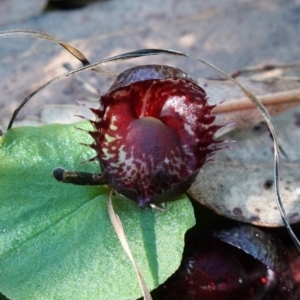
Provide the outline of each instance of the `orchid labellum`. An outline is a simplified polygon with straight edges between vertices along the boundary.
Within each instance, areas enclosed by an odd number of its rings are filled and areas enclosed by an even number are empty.
[[[90,177],[86,173],[82,176],[84,184],[110,184],[114,190],[137,202],[139,206],[143,208],[148,204],[153,204],[171,200],[179,194],[185,192],[194,181],[200,169],[216,149],[216,145],[221,141],[214,141],[214,134],[221,127],[213,124],[215,117],[211,112],[214,106],[208,105],[205,91],[197,83],[181,70],[169,66],[157,65],[145,65],[128,69],[119,75],[107,93],[100,98],[100,108],[92,110],[96,117],[96,121],[91,121],[95,131],[89,132],[95,142],[90,146],[96,150],[103,174]],[[73,174],[62,169],[56,169],[54,175],[58,180],[69,181],[69,173],[74,178]]]

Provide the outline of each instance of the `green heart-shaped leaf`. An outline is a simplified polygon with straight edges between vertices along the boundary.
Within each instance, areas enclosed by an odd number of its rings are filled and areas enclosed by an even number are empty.
[[[80,164],[94,155],[93,150],[78,144],[91,142],[89,135],[74,128],[74,125],[48,125],[36,128],[32,127],[16,128],[8,131],[0,140],[0,292],[11,299],[137,299],[141,294],[134,270],[119,241],[109,219],[107,208],[109,188],[101,187],[78,186],[57,182],[52,176],[52,170],[56,167],[61,166],[70,170],[99,172],[98,162],[84,164]],[[116,213],[120,216],[133,254],[150,290],[166,280],[179,266],[184,244],[184,235],[187,229],[195,224],[192,206],[184,195],[180,201],[172,202],[167,211],[161,212],[150,209],[141,210],[135,203],[121,196],[113,196],[113,202]],[[90,125],[86,122],[78,124],[81,128],[90,129]]]

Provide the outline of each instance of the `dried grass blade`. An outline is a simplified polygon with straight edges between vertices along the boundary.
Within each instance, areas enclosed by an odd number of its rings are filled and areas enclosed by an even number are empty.
[[[146,286],[146,284],[140,271],[134,259],[132,254],[128,243],[126,237],[121,221],[118,215],[115,213],[112,202],[112,191],[111,191],[109,196],[108,205],[108,209],[109,215],[111,222],[120,241],[122,246],[129,258],[135,270],[139,283],[141,289],[143,294],[144,300],[152,300],[152,298]]]

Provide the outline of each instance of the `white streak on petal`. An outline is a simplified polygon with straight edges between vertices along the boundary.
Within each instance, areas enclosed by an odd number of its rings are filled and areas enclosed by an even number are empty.
[[[113,130],[114,131],[118,129],[118,127],[113,124],[110,124],[109,129]]]
[[[187,134],[194,135],[194,131],[192,130],[191,125],[190,125],[186,123],[184,125],[184,129],[189,133]]]
[[[107,148],[102,148],[102,152],[103,152],[105,157],[103,158],[106,160],[108,160],[114,157],[115,155],[115,153],[109,153]]]

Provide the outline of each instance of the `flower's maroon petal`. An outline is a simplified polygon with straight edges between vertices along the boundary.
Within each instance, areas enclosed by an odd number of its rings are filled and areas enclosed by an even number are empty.
[[[96,120],[92,122],[96,131],[90,134],[94,138],[99,160],[108,181],[115,190],[138,202],[143,206],[145,202],[154,202],[156,198],[172,189],[172,193],[183,192],[190,186],[200,168],[215,150],[215,146],[218,142],[214,141],[213,135],[220,128],[212,124],[216,118],[210,113],[213,107],[207,104],[205,91],[191,80],[184,78],[182,71],[165,66],[157,67],[146,66],[132,69],[121,74],[117,79],[110,92],[101,97],[99,110],[92,109],[96,116]],[[167,79],[160,79],[164,74]],[[150,75],[155,79],[148,79]],[[143,79],[137,81],[138,77]]]
[[[214,146],[218,143],[214,139],[214,135],[221,126],[212,125],[216,118],[210,113],[214,106],[207,105],[206,92],[197,85],[190,82],[186,82],[181,79],[169,80],[169,86],[165,84],[161,91],[162,95],[168,95],[160,113],[160,119],[177,132],[180,137],[181,144],[186,156],[186,163],[189,167],[189,169],[194,171],[200,169],[206,161],[209,156],[214,152]]]
[[[134,87],[128,87],[104,96],[101,100],[105,108],[105,113],[96,115],[98,119],[94,123],[96,131],[91,133],[94,138],[97,145],[99,159],[107,175],[108,180],[113,188],[124,193],[125,189],[132,191],[132,195],[125,192],[126,195],[135,198],[141,198],[141,202],[150,197],[153,197],[166,191],[175,183],[179,182],[182,176],[186,177],[187,173],[185,165],[181,158],[183,154],[180,147],[180,141],[176,132],[158,119],[150,116],[139,118],[133,110],[134,106],[128,101],[122,101],[122,96],[129,97],[133,102],[135,99]]]

